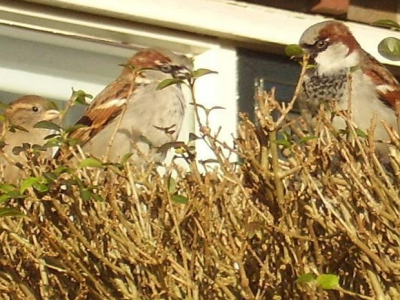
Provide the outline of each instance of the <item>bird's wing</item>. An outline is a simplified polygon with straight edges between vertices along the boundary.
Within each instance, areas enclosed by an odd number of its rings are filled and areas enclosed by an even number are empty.
[[[376,59],[369,55],[367,59],[368,59],[370,63],[366,64],[363,70],[365,74],[369,76],[376,85],[377,92],[379,96],[380,100],[388,106],[395,110],[399,106],[400,100],[400,86],[398,82],[391,72],[380,64]]]
[[[105,127],[116,119],[122,112],[125,104],[133,92],[133,81],[128,81],[124,78],[119,77],[117,80],[110,84],[94,99],[92,104],[76,124],[77,125],[85,125],[73,131],[68,137],[71,138],[80,140],[80,145],[86,144],[90,139],[101,131]]]

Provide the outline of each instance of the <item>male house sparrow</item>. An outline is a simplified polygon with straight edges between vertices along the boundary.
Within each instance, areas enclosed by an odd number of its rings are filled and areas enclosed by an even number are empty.
[[[345,25],[336,21],[325,21],[309,27],[301,36],[299,44],[310,56],[310,63],[316,66],[306,71],[301,92],[298,100],[301,111],[307,117],[315,115],[320,105],[333,100],[337,101],[338,108],[343,110],[348,109],[349,97],[351,97],[351,118],[355,125],[365,132],[371,126],[371,122],[376,114],[376,126],[374,138],[380,140],[388,140],[388,135],[381,122],[382,120],[397,129],[395,110],[396,101],[400,101],[400,87],[398,82],[390,72],[371,55],[364,51]],[[344,120],[335,117],[332,124],[337,128],[344,128]],[[379,152],[387,152],[387,146],[377,145]],[[351,73],[351,80],[349,80],[349,73]],[[348,94],[351,89],[351,95]]]
[[[41,97],[33,95],[26,95],[12,102],[5,110],[3,114],[5,120],[0,125],[0,131],[2,139],[6,144],[0,151],[0,164],[2,164],[4,169],[4,174],[0,174],[0,181],[3,179],[8,182],[16,182],[19,177],[23,174],[23,171],[14,164],[18,163],[22,165],[25,163],[25,158],[13,152],[14,147],[21,146],[25,143],[32,145],[43,145],[45,141],[44,138],[50,134],[52,130],[40,128],[34,128],[34,125],[41,121],[52,121],[60,117],[59,111],[54,109],[49,101]],[[10,126],[16,127],[15,130],[10,130]]]
[[[126,154],[133,153],[132,159],[138,165],[144,165],[143,156],[139,157],[137,150],[146,155],[148,159],[158,161],[162,160],[166,153],[157,153],[157,148],[168,142],[176,141],[180,131],[185,112],[185,99],[179,83],[157,91],[158,84],[167,78],[184,78],[192,69],[191,61],[185,56],[176,55],[166,50],[156,49],[146,49],[138,52],[127,61],[120,76],[106,87],[93,101],[77,124],[86,125],[71,133],[70,138],[80,139],[80,145],[84,152],[99,157],[103,157],[109,144],[112,143],[107,158],[112,161],[116,161]],[[114,141],[111,140],[114,134]]]

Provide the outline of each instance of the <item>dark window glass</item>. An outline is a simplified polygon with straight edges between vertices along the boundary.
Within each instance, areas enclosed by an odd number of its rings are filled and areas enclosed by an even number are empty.
[[[252,50],[242,49],[238,49],[238,79],[239,101],[239,112],[245,112],[249,114],[252,119],[254,116],[254,103],[255,84],[259,79],[263,79],[264,85],[264,89],[268,91],[275,86],[276,90],[276,98],[280,101],[291,101],[300,72],[300,67],[298,63],[290,60],[290,58],[282,55],[270,54]]]

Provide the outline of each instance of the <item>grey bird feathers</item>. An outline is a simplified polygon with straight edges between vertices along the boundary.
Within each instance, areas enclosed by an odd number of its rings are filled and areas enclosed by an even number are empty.
[[[156,49],[146,49],[140,51],[127,61],[120,76],[97,95],[82,117],[77,123],[85,126],[71,133],[70,137],[81,141],[80,145],[85,153],[101,158],[106,154],[107,146],[112,143],[106,158],[111,161],[118,161],[124,154],[133,153],[132,160],[139,165],[143,165],[148,161],[160,161],[165,157],[165,153],[158,153],[156,149],[166,143],[177,140],[185,113],[186,103],[180,84],[170,86],[157,91],[158,84],[167,78],[183,78],[192,71],[192,63],[187,57],[175,54],[166,50]]]

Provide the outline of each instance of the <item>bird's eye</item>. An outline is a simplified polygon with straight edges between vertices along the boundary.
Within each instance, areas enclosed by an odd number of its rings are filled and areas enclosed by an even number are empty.
[[[166,73],[170,73],[171,71],[171,65],[167,64],[163,64],[159,66],[159,68],[162,72]]]
[[[327,40],[323,39],[325,40],[319,40],[316,42],[316,46],[318,49],[322,49],[326,48],[327,44]]]
[[[33,112],[38,112],[39,110],[39,108],[35,106],[33,106],[32,109]]]

